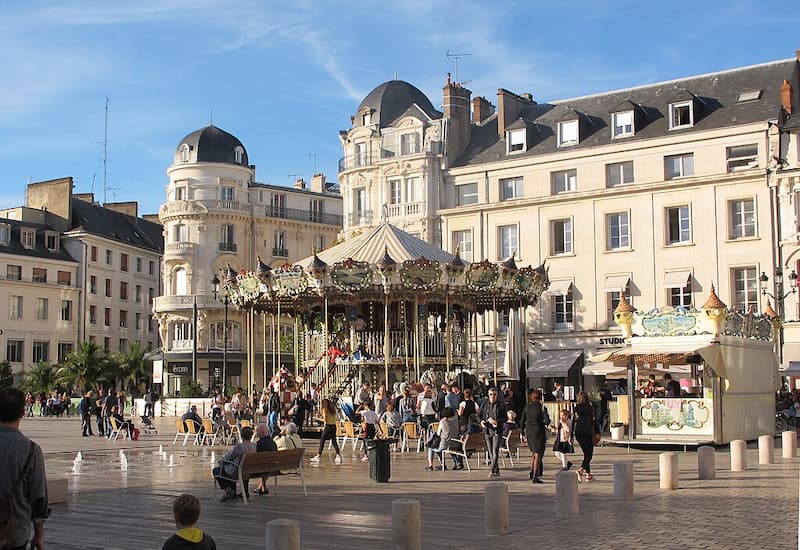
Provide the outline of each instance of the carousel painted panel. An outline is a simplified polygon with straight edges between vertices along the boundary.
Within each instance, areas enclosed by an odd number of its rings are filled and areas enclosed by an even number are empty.
[[[713,411],[712,400],[705,398],[654,398],[652,399],[636,399],[637,415],[637,435],[652,436],[656,435],[705,436],[713,437],[714,433]]]

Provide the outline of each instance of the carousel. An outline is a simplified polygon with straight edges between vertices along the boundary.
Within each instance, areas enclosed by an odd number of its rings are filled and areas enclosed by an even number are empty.
[[[454,255],[435,247],[386,222],[297,263],[271,268],[260,261],[254,271],[226,269],[224,289],[234,306],[247,312],[252,324],[261,316],[266,334],[268,319],[274,335],[280,332],[280,325],[293,324],[295,362],[298,385],[308,391],[313,383],[321,395],[348,395],[359,381],[392,388],[395,383],[415,381],[454,381],[460,373],[475,371],[482,358],[477,356],[478,315],[521,311],[536,304],[549,283],[544,265],[518,267],[513,255],[504,261],[467,263],[460,258],[458,249]],[[250,381],[256,380],[252,352],[247,356]],[[495,356],[493,382],[497,383],[497,360]],[[269,380],[265,360],[262,380]]]

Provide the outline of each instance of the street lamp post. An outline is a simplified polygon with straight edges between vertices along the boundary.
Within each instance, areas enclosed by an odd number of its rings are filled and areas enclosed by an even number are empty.
[[[227,292],[223,291],[220,291],[220,280],[216,273],[211,281],[213,295],[215,300],[221,302],[224,307],[223,347],[222,383],[222,392],[225,396],[226,386],[227,354],[228,341],[228,308],[230,301]]]
[[[774,271],[775,283],[774,294],[768,291],[768,286],[769,278],[764,271],[759,278],[762,295],[770,297],[774,299],[776,304],[778,317],[783,320],[785,315],[784,302],[786,297],[797,292],[797,284],[798,276],[794,270],[787,276],[790,286],[790,290],[786,292],[783,291],[784,286],[783,276],[783,272],[780,267],[776,267]]]

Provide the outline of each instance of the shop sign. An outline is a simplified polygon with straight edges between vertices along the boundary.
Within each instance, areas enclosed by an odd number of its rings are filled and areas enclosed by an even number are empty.
[[[605,337],[599,339],[599,345],[624,345],[626,340],[622,337]]]

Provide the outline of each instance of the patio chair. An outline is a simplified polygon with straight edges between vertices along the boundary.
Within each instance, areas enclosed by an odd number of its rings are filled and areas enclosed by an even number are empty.
[[[184,439],[183,445],[185,445],[188,438],[193,438],[193,445],[199,445],[201,441],[200,425],[198,425],[195,421],[191,420],[186,420],[185,423],[187,435]]]
[[[514,453],[519,461],[519,450],[521,443],[521,429],[515,429],[510,431],[508,435],[504,437],[501,443],[500,451],[499,455],[504,469],[505,467],[505,462],[504,455],[508,455],[511,466],[514,466],[513,457]]]
[[[354,423],[348,420],[343,422],[343,426],[344,436],[341,447],[343,451],[348,440],[353,440],[353,452],[357,451],[359,444],[363,444],[363,442],[358,436]]]
[[[182,436],[184,437],[184,445],[189,436],[186,426],[185,422],[181,419],[175,419],[176,428],[176,432],[175,437],[172,444],[175,444],[178,438]]]
[[[417,440],[417,452],[420,452],[423,444],[422,437],[417,424],[414,422],[404,422],[402,425],[402,443],[401,450],[409,451],[409,441]]]
[[[241,434],[239,426],[236,420],[231,416],[227,421],[227,444],[238,443],[241,438]]]
[[[125,440],[126,437],[130,439],[130,434],[127,433],[127,431],[123,430],[121,425],[117,421],[114,417],[109,417],[110,427],[111,425],[111,430],[108,435],[108,439],[111,440],[117,441],[120,436]]]
[[[214,424],[211,419],[205,418],[207,419],[203,419],[203,426],[204,432],[202,435],[201,444],[203,445],[207,444],[214,445],[216,444],[216,439],[220,434],[222,430],[221,426]]]

